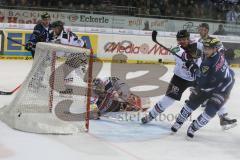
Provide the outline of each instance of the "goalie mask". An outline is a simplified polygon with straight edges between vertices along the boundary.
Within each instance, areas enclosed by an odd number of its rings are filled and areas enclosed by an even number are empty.
[[[105,91],[105,86],[103,81],[99,78],[95,78],[93,81],[92,87],[94,92],[97,94],[103,94]]]

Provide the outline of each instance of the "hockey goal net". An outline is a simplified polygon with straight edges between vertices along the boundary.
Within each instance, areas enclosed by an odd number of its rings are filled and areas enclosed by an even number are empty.
[[[91,50],[78,47],[62,45],[61,44],[43,43],[38,43],[36,49],[35,56],[32,68],[15,97],[9,105],[4,107],[0,111],[0,119],[13,128],[28,132],[54,134],[71,134],[88,130],[89,122],[89,111],[91,91],[92,71],[92,58],[93,56]]]

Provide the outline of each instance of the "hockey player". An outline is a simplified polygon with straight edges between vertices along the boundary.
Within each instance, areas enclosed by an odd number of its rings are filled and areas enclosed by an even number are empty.
[[[209,25],[206,23],[201,23],[198,28],[198,30],[200,37],[198,40],[198,43],[199,41],[202,45],[202,43],[205,39],[209,38]],[[221,41],[219,41],[217,45],[218,51],[218,52],[223,53],[225,49]],[[202,46],[201,44],[202,48],[198,48],[201,49],[203,52],[203,44]]]
[[[209,37],[203,41],[205,58],[202,63],[199,70],[199,75],[197,76],[195,88],[191,94],[188,100],[182,109],[171,129],[173,132],[177,132],[177,131],[191,114],[195,110],[205,101],[207,101],[205,111],[200,115],[199,115],[197,119],[192,122],[187,131],[187,136],[194,137],[194,133],[202,127],[206,125],[216,114],[226,101],[228,99],[229,95],[234,83],[234,73],[229,67],[224,57],[224,55],[218,52],[218,44],[219,42],[216,38]]]
[[[53,30],[53,38],[52,42],[55,42],[56,43],[69,45],[81,47],[85,47],[86,44],[85,44],[83,40],[78,38],[78,36],[74,33],[70,31],[65,31],[64,27],[64,23],[61,21],[56,21],[52,23],[51,26]]]
[[[65,31],[64,28],[64,23],[61,21],[56,21],[51,24],[51,25],[53,32],[53,38],[51,42],[61,44],[73,46],[80,47],[82,48],[86,46],[85,42],[81,39],[74,33],[70,31]],[[87,65],[82,63],[86,63],[86,59],[87,59],[86,55],[81,53],[67,53],[59,51],[57,53],[58,58],[59,57],[61,57],[66,56],[67,58],[65,62],[65,63],[67,66],[72,68],[73,72],[70,72],[66,78],[65,76],[65,81],[70,82],[72,82],[74,77],[74,73],[75,71],[76,75],[77,75],[81,77],[81,72],[85,72],[86,70],[85,68],[86,66]],[[66,66],[66,70],[68,70],[67,68]]]
[[[192,61],[200,66],[201,60],[201,55],[198,55],[196,51],[197,45],[197,43],[190,44],[190,38],[189,40],[190,34],[186,31],[188,30],[180,30],[177,34],[176,36],[178,44],[179,45],[171,50],[176,53],[179,56],[183,58],[175,57],[176,65],[174,69],[174,74],[171,80],[165,95],[159,102],[157,102],[148,115],[147,115],[141,119],[142,123],[144,124],[149,122],[155,118],[161,113],[163,112],[175,102],[180,100],[183,93],[187,88],[193,86],[195,79],[194,73],[197,67],[197,66],[191,64]]]
[[[94,118],[97,119],[102,115],[107,112],[129,111],[139,111],[143,109],[141,105],[141,98],[131,93],[127,84],[118,78],[116,77],[106,77],[104,78],[95,78],[93,81],[93,86],[92,84],[93,90],[93,94],[91,100],[91,104],[94,105],[94,104],[97,106]]]
[[[192,87],[194,83],[195,78],[194,75],[196,70],[199,65],[200,67],[202,57],[203,57],[201,52],[199,52],[199,48],[202,49],[202,44],[198,42],[196,43],[192,43],[189,39],[189,33],[185,30],[180,30],[177,34],[177,39],[179,46],[178,46],[172,49],[177,54],[183,58],[181,59],[177,57],[176,58],[176,65],[174,71],[174,75],[171,80],[170,84],[167,90],[166,94],[160,101],[156,103],[152,110],[146,116],[141,119],[142,123],[144,124],[149,122],[155,118],[161,113],[163,112],[169,107],[177,100],[178,101],[180,100],[183,93],[188,87]],[[227,117],[227,115],[226,108],[224,107],[218,112],[220,120],[220,126],[224,129],[228,129],[233,127],[236,126],[236,119],[231,119]],[[219,51],[219,48],[220,40],[216,45]],[[195,65],[191,62],[194,62],[198,65]]]
[[[44,13],[41,15],[41,19],[40,21],[34,28],[33,33],[32,33],[30,38],[28,42],[26,43],[25,48],[27,50],[31,52],[33,58],[34,58],[36,45],[37,42],[49,42],[52,38],[51,27],[49,21],[50,23],[50,15],[48,13]]]
[[[220,119],[220,125],[221,125],[223,129],[228,129],[233,127],[236,126],[237,121],[236,119],[232,119],[227,116],[228,115],[227,110],[225,104],[224,107],[223,105],[219,111],[218,110],[218,115]],[[198,41],[198,42],[202,44],[204,40],[208,39],[210,37],[209,34],[209,25],[206,23],[201,23],[199,26],[198,30],[200,37]],[[224,54],[225,50],[225,49],[221,41],[218,41],[216,45],[216,47],[219,53]],[[200,48],[202,51],[203,53],[203,48],[200,47]],[[203,107],[206,105],[202,105]],[[201,45],[202,47],[204,46],[202,45]]]

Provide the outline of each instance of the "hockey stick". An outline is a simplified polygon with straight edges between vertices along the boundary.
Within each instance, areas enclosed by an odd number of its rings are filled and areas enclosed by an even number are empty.
[[[20,45],[26,47],[26,44],[23,44],[19,42],[18,41],[11,38],[7,36],[9,34],[4,33],[6,32],[2,30],[3,32],[4,37],[8,38],[6,39]],[[34,52],[34,50],[33,49],[29,50],[31,49],[27,50],[31,52],[31,53],[32,55],[31,54],[32,58],[34,58],[34,54],[32,52]]]
[[[11,38],[6,35],[9,35],[5,33],[7,32],[3,30],[0,31],[3,33],[3,37],[5,37],[9,40],[13,42],[22,46],[24,46],[26,45],[19,42],[18,41]]]
[[[176,53],[172,51],[168,48],[161,44],[157,41],[157,34],[158,34],[156,30],[153,30],[152,35],[152,40],[157,44],[166,50],[171,53],[175,56],[183,60],[183,61],[187,61],[185,60],[180,56],[176,54]]]
[[[21,85],[18,86],[14,89],[13,90],[8,92],[4,91],[0,91],[0,95],[11,95],[20,88]]]
[[[19,42],[9,37],[7,37],[7,39],[13,42],[22,46],[26,46],[26,45]]]

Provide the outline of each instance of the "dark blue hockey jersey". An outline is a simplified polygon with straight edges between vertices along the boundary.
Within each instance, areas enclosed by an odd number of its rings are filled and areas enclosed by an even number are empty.
[[[47,28],[46,28],[40,23],[35,26],[32,34],[29,41],[30,41],[34,44],[36,44],[38,42],[47,42],[51,40],[52,40],[53,34],[54,33],[50,33],[51,26],[50,26]]]
[[[207,58],[204,59],[200,67],[200,75],[198,76],[197,77],[196,81],[199,88],[203,91],[215,93],[228,93],[232,86],[234,82],[234,73],[230,68],[223,54],[219,53],[214,53],[211,57]]]

